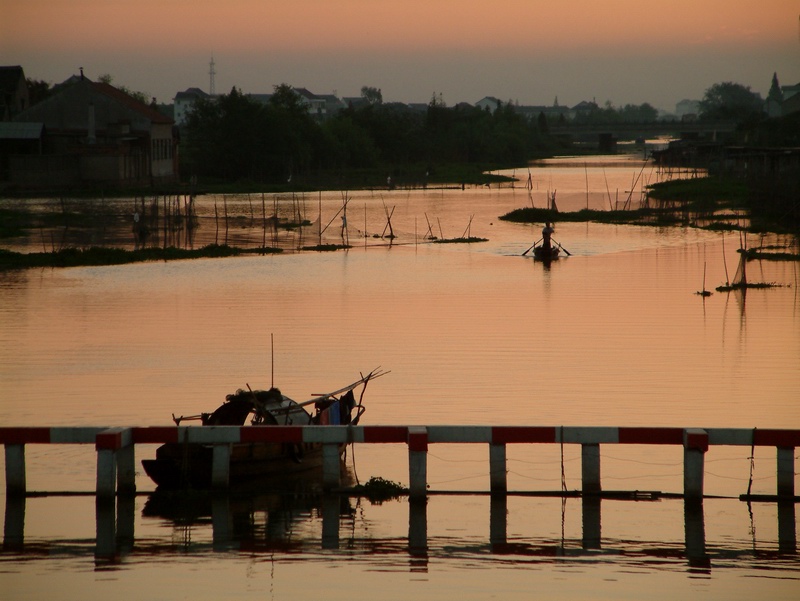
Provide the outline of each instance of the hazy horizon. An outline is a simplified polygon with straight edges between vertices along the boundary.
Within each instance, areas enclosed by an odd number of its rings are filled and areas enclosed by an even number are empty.
[[[156,97],[159,102],[171,103],[176,93],[193,86],[210,91],[209,61],[215,58],[215,92],[226,93],[234,86],[247,93],[268,93],[281,82],[317,93],[358,96],[363,85],[382,89],[384,101],[429,102],[434,93],[450,105],[491,96],[525,105],[573,105],[588,99],[617,106],[646,103],[671,112],[680,99],[700,99],[709,86],[726,80],[739,83],[766,97],[774,71],[783,85],[800,83],[800,3],[789,0],[721,1],[674,0],[666,7],[655,7],[631,0],[609,0],[604,3],[580,0],[557,6],[536,0],[504,0],[472,6],[452,0],[407,0],[403,4],[390,0],[297,0],[289,6],[272,0],[230,0],[226,4],[204,0],[25,0],[0,0],[0,64],[23,66],[27,77],[58,84],[81,69],[92,79],[110,73],[115,84]]]

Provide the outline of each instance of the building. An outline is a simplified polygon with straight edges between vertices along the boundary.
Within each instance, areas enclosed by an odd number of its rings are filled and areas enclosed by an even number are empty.
[[[18,114],[29,107],[29,93],[27,83],[22,66],[0,66],[0,121],[9,121]]]
[[[781,107],[781,113],[785,116],[800,111],[800,83],[798,84],[785,86],[781,86],[781,90],[783,95],[783,99]]]
[[[327,104],[325,99],[315,94],[304,88],[293,88],[292,89],[300,98],[302,105],[305,106],[310,116],[318,121],[322,121],[326,119],[328,115],[327,110]]]
[[[475,103],[475,106],[483,110],[487,110],[493,114],[502,103],[503,102],[495,97],[490,96],[486,96],[480,100]]]
[[[24,187],[76,186],[80,187],[125,186],[150,186],[174,182],[178,180],[177,131],[172,120],[156,110],[108,84],[91,81],[81,74],[56,87],[50,97],[15,116],[14,123],[29,124],[30,131],[42,131],[40,151],[7,156],[8,178],[12,184]]]
[[[314,120],[321,122],[337,114],[338,112],[347,108],[347,104],[341,99],[334,94],[330,95],[321,95],[315,94],[304,88],[291,87],[292,91],[296,94],[299,99],[300,103]],[[268,104],[274,94],[251,93],[246,96],[254,101],[264,105]]]
[[[178,92],[174,99],[174,120],[176,125],[184,125],[189,115],[193,109],[196,102],[201,99],[206,100],[212,97],[199,88],[193,87],[182,92]]]
[[[676,116],[682,119],[685,117],[687,118],[683,120],[688,120],[695,119],[699,113],[700,109],[700,103],[698,100],[684,99],[676,103],[675,112]]]

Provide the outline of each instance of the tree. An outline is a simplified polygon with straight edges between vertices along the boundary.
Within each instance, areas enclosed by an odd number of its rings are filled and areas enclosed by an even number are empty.
[[[26,82],[27,84],[29,96],[29,105],[32,106],[46,99],[52,91],[50,83],[42,80],[38,80],[27,78]]]
[[[539,133],[545,134],[549,133],[549,125],[546,117],[544,113],[540,112],[537,119],[537,126]]]
[[[289,114],[293,115],[297,115],[308,112],[303,104],[301,96],[288,84],[282,83],[274,87],[274,92],[270,97],[269,101],[272,106]]]
[[[776,102],[780,105],[783,101],[783,93],[779,84],[777,73],[774,72],[770,89],[768,93],[767,100]]]
[[[707,89],[703,98],[700,102],[700,119],[714,120],[712,119],[734,120],[740,123],[756,121],[762,116],[764,103],[760,95],[751,91],[750,87],[731,82],[724,82],[713,85]]]
[[[381,89],[367,86],[363,86],[361,89],[361,95],[370,105],[381,104],[383,102]]]
[[[114,86],[119,90],[138,101],[144,104],[150,104],[150,97],[146,93],[138,91],[134,91],[125,86]],[[98,82],[113,86],[113,76],[109,74],[103,74],[98,77]]]

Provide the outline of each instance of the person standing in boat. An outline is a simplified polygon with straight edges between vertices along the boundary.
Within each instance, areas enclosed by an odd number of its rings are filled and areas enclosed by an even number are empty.
[[[542,246],[543,250],[549,253],[551,250],[551,237],[554,230],[550,222],[546,222],[546,224],[542,231]]]

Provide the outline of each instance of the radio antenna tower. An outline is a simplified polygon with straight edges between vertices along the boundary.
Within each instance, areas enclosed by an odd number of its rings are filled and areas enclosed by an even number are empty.
[[[209,92],[211,96],[215,96],[215,73],[216,75],[215,67],[215,63],[212,55],[210,63],[209,73],[210,79],[210,88]]]

